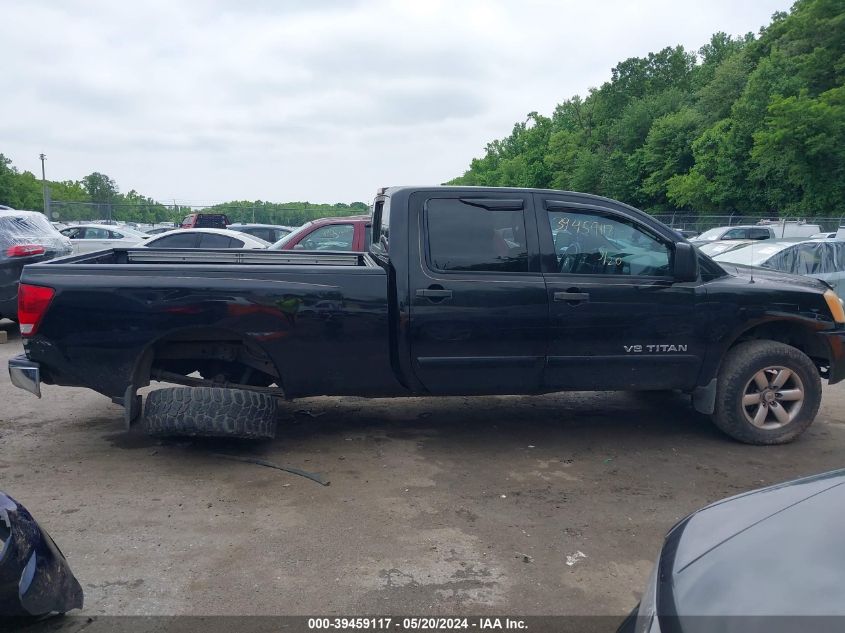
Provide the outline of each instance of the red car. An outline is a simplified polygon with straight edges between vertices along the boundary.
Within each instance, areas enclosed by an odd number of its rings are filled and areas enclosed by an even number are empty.
[[[318,219],[304,224],[269,247],[270,250],[288,250],[299,249],[315,251],[319,250],[342,251],[367,251],[370,247],[372,218],[368,215]]]

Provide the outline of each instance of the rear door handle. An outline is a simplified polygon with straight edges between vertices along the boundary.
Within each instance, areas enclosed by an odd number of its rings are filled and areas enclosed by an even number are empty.
[[[452,297],[452,291],[447,289],[420,289],[416,290],[416,297],[433,298],[438,298],[443,299]]]
[[[590,297],[589,293],[577,292],[554,292],[554,301],[559,302],[577,303],[582,302],[588,302]]]

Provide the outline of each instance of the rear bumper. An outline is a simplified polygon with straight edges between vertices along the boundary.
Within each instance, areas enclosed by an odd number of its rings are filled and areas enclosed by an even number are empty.
[[[845,377],[845,330],[837,330],[821,333],[827,341],[830,351],[830,360],[828,376],[829,384],[833,384],[842,381]]]
[[[8,363],[10,378],[13,385],[31,393],[40,398],[41,394],[40,386],[41,382],[41,372],[39,363],[28,360],[26,356],[22,354],[11,358]]]

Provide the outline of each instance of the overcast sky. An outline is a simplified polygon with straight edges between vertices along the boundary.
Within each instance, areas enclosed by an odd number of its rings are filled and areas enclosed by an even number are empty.
[[[461,174],[490,140],[504,136],[532,109],[549,115],[557,103],[607,80],[616,62],[678,43],[696,51],[716,30],[736,34],[759,30],[776,10],[789,10],[789,0],[559,0],[345,0],[182,0],[29,2],[0,0],[0,149],[20,168],[40,173],[38,153],[46,152],[48,179],[78,179],[95,170],[111,175],[124,193],[132,189],[161,200],[200,204],[234,199],[325,202],[371,200],[376,187],[399,184],[436,184]]]

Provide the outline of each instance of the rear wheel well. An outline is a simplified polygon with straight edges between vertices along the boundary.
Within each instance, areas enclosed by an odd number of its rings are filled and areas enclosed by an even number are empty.
[[[754,340],[770,340],[780,342],[792,346],[805,354],[813,361],[822,377],[827,378],[830,364],[829,351],[826,345],[813,330],[806,326],[792,322],[779,321],[759,325],[752,328],[743,333],[731,344],[730,349],[744,342]]]
[[[147,385],[158,376],[177,374],[187,377],[194,373],[199,373],[202,380],[211,386],[227,383],[260,387],[267,387],[274,384],[279,388],[283,388],[280,372],[267,353],[255,342],[236,332],[214,328],[184,330],[169,334],[150,345],[136,365],[133,382],[136,389]],[[191,381],[201,380],[195,377]]]

